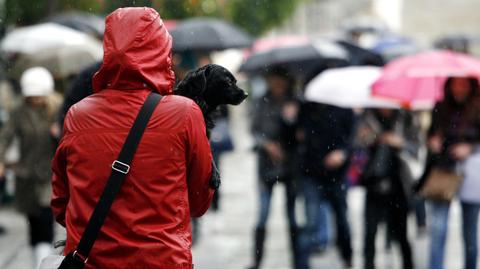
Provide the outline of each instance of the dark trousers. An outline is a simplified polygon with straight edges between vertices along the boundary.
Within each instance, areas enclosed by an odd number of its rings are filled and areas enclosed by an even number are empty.
[[[473,269],[477,268],[478,243],[477,239],[478,233],[478,224],[480,208],[480,204],[469,203],[467,202],[462,202],[462,223],[464,244],[465,260],[465,269]]]
[[[255,228],[265,228],[269,217],[271,200],[275,183],[266,183],[263,181],[259,181],[259,187],[260,191],[259,192],[260,207],[258,220]],[[295,184],[292,179],[285,182],[285,189],[286,203],[285,208],[287,215],[288,219],[289,227],[296,228],[297,226],[295,218],[295,209],[296,189]]]
[[[54,235],[54,219],[52,211],[50,207],[43,207],[38,213],[34,214],[28,214],[27,216],[29,227],[30,244],[32,247],[40,243],[52,243]]]
[[[258,220],[256,226],[254,234],[254,264],[248,268],[256,269],[260,268],[263,257],[266,234],[266,227],[270,211],[271,199],[273,194],[273,190],[276,183],[271,182],[259,181],[259,199],[260,203]],[[296,188],[294,180],[288,180],[284,182],[285,186],[286,205],[285,207],[288,220],[289,228],[290,246],[292,258],[292,267],[297,269],[297,258],[298,254],[297,241],[297,225],[295,217],[295,210]]]
[[[352,252],[350,228],[347,216],[347,201],[346,203],[347,188],[345,182],[341,182],[322,184],[318,179],[306,177],[302,181],[302,188],[305,201],[306,216],[307,222],[306,226],[300,237],[300,268],[304,269],[309,268],[309,258],[314,248],[318,243],[317,238],[319,214],[321,209],[319,206],[324,201],[329,202],[335,219],[337,234],[337,243],[342,257],[346,264],[350,264],[352,260]]]
[[[412,269],[413,267],[411,248],[407,236],[407,228],[408,206],[406,202],[401,199],[387,198],[381,198],[367,193],[365,209],[365,243],[364,247],[365,265],[365,269],[371,269],[375,268],[374,262],[375,258],[375,240],[378,226],[384,219],[387,223],[388,233],[392,238],[394,240],[400,244],[403,258],[403,269]]]
[[[424,198],[419,197],[415,197],[414,200],[414,206],[416,218],[417,226],[418,228],[422,228],[426,227],[426,209],[425,202]]]

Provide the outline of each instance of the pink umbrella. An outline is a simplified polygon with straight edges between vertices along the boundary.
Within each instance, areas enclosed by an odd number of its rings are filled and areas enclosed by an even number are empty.
[[[386,66],[380,78],[374,83],[372,87],[374,95],[393,99],[402,102],[405,106],[412,107],[430,107],[437,101],[443,99],[443,87],[445,82],[448,77],[475,77],[480,78],[480,60],[467,55],[448,51],[430,51],[400,58],[391,62]]]
[[[281,36],[275,37],[260,38],[256,40],[250,49],[244,51],[244,61],[253,54],[258,53],[265,52],[272,49],[282,47],[302,45],[307,45],[310,41],[309,37],[298,35],[285,35]]]
[[[256,40],[252,47],[252,53],[258,53],[270,50],[275,48],[282,47],[290,46],[303,45],[308,44],[311,40],[307,37],[303,36],[289,35],[276,37],[268,38],[262,38]]]

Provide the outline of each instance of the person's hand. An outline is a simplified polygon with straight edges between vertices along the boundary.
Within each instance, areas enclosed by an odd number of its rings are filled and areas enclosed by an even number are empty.
[[[6,169],[4,163],[0,163],[0,180],[3,180],[5,177],[5,171]]]
[[[50,135],[55,138],[60,138],[61,134],[61,128],[59,123],[57,122],[56,122],[52,124],[50,128]]]
[[[357,136],[360,141],[368,141],[368,139],[371,135],[372,134],[372,130],[369,128],[365,126],[359,126],[357,130]]]
[[[278,143],[274,142],[267,142],[264,144],[264,148],[268,154],[271,159],[275,162],[280,163],[284,161],[285,157],[284,153],[281,147]]]
[[[334,150],[327,154],[327,155],[324,160],[324,164],[327,169],[336,169],[341,167],[345,162],[347,157],[344,151],[342,150]]]
[[[441,153],[442,147],[443,142],[441,137],[437,135],[433,136],[428,139],[428,147],[431,152],[436,154]]]
[[[405,145],[405,139],[400,136],[392,132],[387,132],[389,133],[385,133],[381,138],[381,142],[395,148],[399,148],[400,149],[404,147]]]
[[[467,143],[460,143],[458,144],[453,145],[449,148],[449,152],[452,158],[459,161],[464,160],[469,156],[470,156],[473,150],[473,146]]]
[[[285,121],[289,123],[295,122],[297,118],[299,110],[298,104],[291,102],[284,105],[282,111],[282,116]]]
[[[300,142],[304,142],[306,137],[305,131],[302,129],[298,129],[295,134],[296,139]]]

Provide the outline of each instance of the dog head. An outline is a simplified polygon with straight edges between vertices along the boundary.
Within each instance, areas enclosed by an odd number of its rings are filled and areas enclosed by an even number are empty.
[[[219,105],[229,104],[232,105],[237,105],[244,101],[249,96],[246,92],[237,86],[235,77],[225,68],[221,66],[213,64],[209,64],[194,71],[189,72],[186,76],[177,86],[174,93],[176,94],[188,97],[196,101],[203,110],[206,109],[213,112]]]

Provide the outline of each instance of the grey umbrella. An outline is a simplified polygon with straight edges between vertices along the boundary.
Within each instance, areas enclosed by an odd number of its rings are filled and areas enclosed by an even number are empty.
[[[92,14],[84,12],[72,11],[68,12],[57,14],[47,19],[47,21],[54,22],[79,31],[95,36],[101,39],[103,37],[105,29],[105,23],[103,18],[99,16]]]
[[[173,38],[173,50],[176,52],[180,52],[188,50],[209,52],[210,51],[247,47],[251,46],[253,40],[248,34],[229,23],[221,20],[210,18],[194,18],[183,21],[170,32]]]
[[[265,52],[255,53],[248,58],[240,67],[240,71],[250,73],[259,71],[278,65],[284,66],[295,73],[305,73],[315,66],[321,63],[342,61],[346,63],[349,59],[349,55],[347,50],[339,44],[325,40],[318,40],[311,43],[274,48]]]

